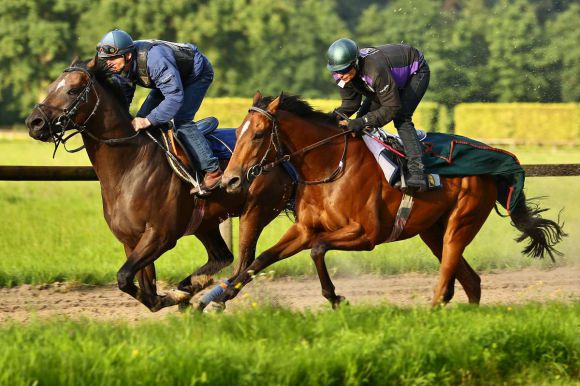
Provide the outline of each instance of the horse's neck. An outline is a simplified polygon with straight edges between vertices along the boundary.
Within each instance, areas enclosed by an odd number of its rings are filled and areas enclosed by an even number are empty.
[[[153,142],[147,140],[143,133],[135,138],[119,144],[106,144],[83,133],[83,138],[87,153],[101,184],[117,186],[125,180],[127,175],[136,173],[143,178],[147,178],[147,166],[156,164],[159,151]],[[109,116],[101,120],[95,120],[86,128],[91,134],[101,140],[127,138],[135,134],[129,120],[124,117],[113,117]]]
[[[314,123],[300,117],[295,116],[288,113],[280,114],[280,121],[281,135],[285,146],[290,153],[296,152],[306,148],[319,142],[341,133],[340,129],[334,129],[326,125]],[[303,155],[293,158],[292,161],[297,167],[308,169],[317,169],[322,166],[331,166],[338,162],[343,151],[346,139],[345,136],[339,136],[330,142],[322,144],[318,147],[314,148]]]
[[[344,165],[345,175],[351,173],[349,178],[362,179],[376,178],[378,182],[383,178],[380,167],[362,140],[351,138],[351,134],[346,134],[335,138],[305,153],[292,158],[292,162],[300,172],[303,178],[309,180],[319,180],[329,176],[331,172],[338,168],[344,152],[347,148],[346,161]],[[326,125],[309,121],[292,115],[289,119],[280,119],[282,129],[283,145],[292,153],[300,150],[341,133],[341,129],[330,127]],[[387,184],[383,184],[383,195],[392,193],[393,189]],[[362,164],[371,165],[361,174],[359,169]],[[337,185],[325,184],[324,187],[332,190]]]

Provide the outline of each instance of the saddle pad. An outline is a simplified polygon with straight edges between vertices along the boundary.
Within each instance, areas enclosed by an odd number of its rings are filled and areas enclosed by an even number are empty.
[[[225,129],[218,129],[207,135],[206,137],[210,143],[210,146],[215,156],[220,159],[230,159],[232,153],[234,149],[236,141],[236,136],[235,129],[229,128]]]

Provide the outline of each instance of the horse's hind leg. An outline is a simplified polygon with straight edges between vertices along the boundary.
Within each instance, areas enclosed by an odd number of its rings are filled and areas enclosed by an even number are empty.
[[[206,263],[186,278],[182,280],[178,286],[179,290],[187,292],[194,295],[213,283],[212,275],[217,273],[224,268],[230,265],[233,261],[233,255],[227,246],[217,226],[204,231],[194,233],[204,246],[208,254],[208,259]]]
[[[474,304],[479,304],[481,296],[481,280],[479,276],[472,268],[462,255],[461,259],[456,271],[455,275],[461,284],[468,298],[469,303]],[[435,256],[441,261],[442,255],[444,230],[441,224],[437,224],[428,230],[420,234],[421,238],[430,249]],[[443,297],[443,302],[446,303],[450,302],[454,294],[454,287],[455,281],[451,278]]]
[[[457,196],[457,201],[446,220],[443,241],[439,278],[435,290],[432,304],[436,305],[441,303],[450,280],[456,272],[461,263],[463,251],[479,231],[493,208],[497,195],[493,179],[484,177],[471,176],[462,178],[460,191]]]

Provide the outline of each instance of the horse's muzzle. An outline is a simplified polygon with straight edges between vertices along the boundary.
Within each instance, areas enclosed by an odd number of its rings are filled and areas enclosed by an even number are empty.
[[[225,187],[227,192],[231,194],[239,193],[241,191],[242,183],[242,179],[240,174],[236,173],[226,173],[222,178],[222,186],[224,186]]]
[[[29,115],[25,121],[26,126],[29,130],[29,134],[33,139],[43,141],[48,141],[52,139],[52,137],[48,129],[48,126],[46,121],[43,117],[38,114],[32,113],[34,114]]]

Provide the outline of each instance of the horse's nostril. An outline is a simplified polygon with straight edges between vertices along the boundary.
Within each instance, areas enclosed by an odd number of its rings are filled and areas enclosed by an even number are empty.
[[[31,126],[32,129],[36,129],[36,130],[40,129],[44,126],[45,122],[44,119],[40,118],[35,118],[30,122]]]
[[[238,177],[232,177],[227,181],[226,185],[229,187],[234,188],[240,185],[240,178]]]
[[[223,179],[223,182],[227,192],[232,193],[236,193],[240,191],[241,183],[241,178],[238,176],[234,176],[232,177]]]

